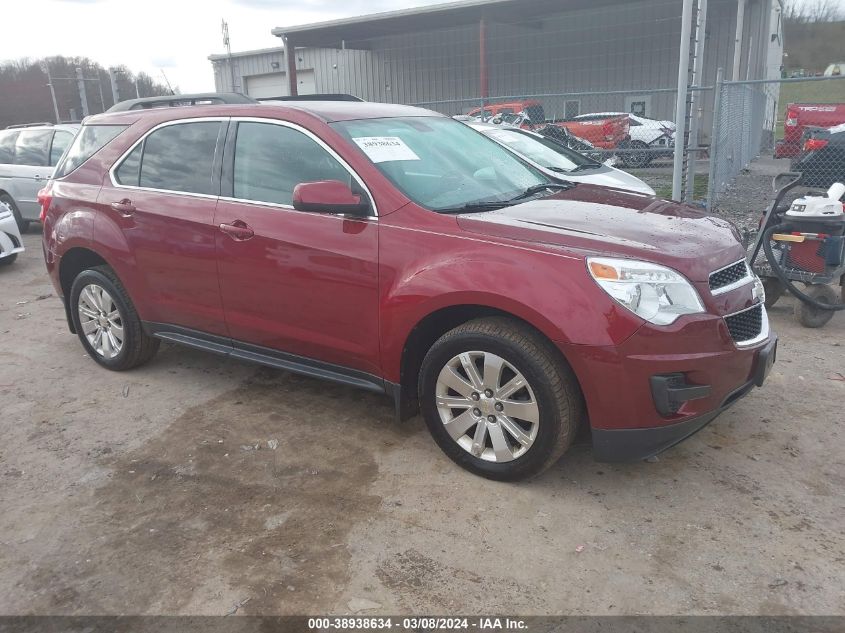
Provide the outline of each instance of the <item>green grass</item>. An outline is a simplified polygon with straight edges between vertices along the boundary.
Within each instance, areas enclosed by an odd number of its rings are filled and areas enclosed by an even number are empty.
[[[783,125],[786,108],[789,103],[845,103],[845,78],[832,80],[786,83],[780,85],[780,98],[779,96],[776,130],[776,140],[783,139]]]
[[[702,200],[706,199],[708,186],[709,177],[704,174],[696,174],[693,187],[693,200]],[[671,184],[664,185],[655,187],[656,195],[661,198],[671,199],[672,195],[672,189]]]

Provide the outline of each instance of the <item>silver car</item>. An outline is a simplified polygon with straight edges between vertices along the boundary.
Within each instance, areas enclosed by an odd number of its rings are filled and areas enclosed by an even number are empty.
[[[20,233],[11,210],[8,205],[0,202],[0,267],[10,264],[17,258],[18,253],[23,252],[24,249]]]
[[[633,175],[605,164],[600,163],[589,158],[537,133],[515,127],[508,127],[472,121],[464,121],[467,125],[496,141],[540,169],[550,177],[575,182],[583,182],[596,185],[614,187],[648,195],[655,195],[655,191],[647,184]]]
[[[61,124],[39,123],[17,126],[12,126],[0,131],[0,201],[10,207],[21,233],[27,230],[30,222],[39,219],[40,207],[37,201],[37,194],[51,176],[55,167],[65,150],[69,147],[80,127],[76,124]]]

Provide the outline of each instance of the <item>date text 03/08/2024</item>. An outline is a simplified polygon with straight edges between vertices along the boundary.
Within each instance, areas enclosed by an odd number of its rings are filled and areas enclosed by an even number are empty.
[[[316,617],[308,619],[308,628],[312,630],[372,630],[381,629],[418,630],[523,630],[527,628],[525,621],[519,618],[485,617],[406,617],[402,618],[384,617],[348,617]]]

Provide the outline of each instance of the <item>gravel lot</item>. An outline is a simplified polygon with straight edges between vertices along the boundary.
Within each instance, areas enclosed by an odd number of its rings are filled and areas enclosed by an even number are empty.
[[[845,398],[845,315],[838,314],[824,330],[804,330],[793,321],[788,299],[770,313],[780,337],[779,359],[767,383],[692,439],[651,463],[595,464],[586,445],[578,445],[539,480],[516,485],[486,481],[459,470],[433,445],[420,419],[396,426],[387,398],[166,345],[150,365],[122,375],[98,368],[66,328],[62,307],[45,274],[38,234],[27,234],[27,251],[13,266],[0,268],[0,435],[0,614],[224,614],[235,609],[246,614],[364,613],[677,614],[845,614],[845,516],[842,403]]]

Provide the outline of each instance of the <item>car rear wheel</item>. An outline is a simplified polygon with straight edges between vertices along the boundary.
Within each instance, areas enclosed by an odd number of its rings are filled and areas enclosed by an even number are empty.
[[[0,258],[0,266],[4,266],[11,265],[17,258],[18,253],[14,253],[10,255],[2,258]]]
[[[97,363],[111,370],[120,371],[136,367],[149,361],[157,351],[161,341],[147,335],[142,328],[140,319],[126,291],[109,266],[100,266],[81,272],[74,281],[69,298],[73,323],[82,344],[88,353]]]
[[[30,225],[30,221],[24,220],[12,197],[4,193],[0,195],[0,202],[4,203],[9,206],[12,211],[14,217],[19,230],[22,234],[26,232]]]
[[[651,156],[648,151],[648,146],[644,141],[634,140],[629,142],[625,148],[630,151],[619,153],[624,165],[631,168],[645,167],[651,160]]]
[[[473,320],[446,333],[431,347],[422,364],[419,385],[420,402],[426,423],[437,444],[455,462],[471,472],[492,479],[507,481],[524,479],[538,474],[556,462],[569,446],[584,415],[583,401],[575,376],[556,350],[536,332],[510,319],[496,317]]]

